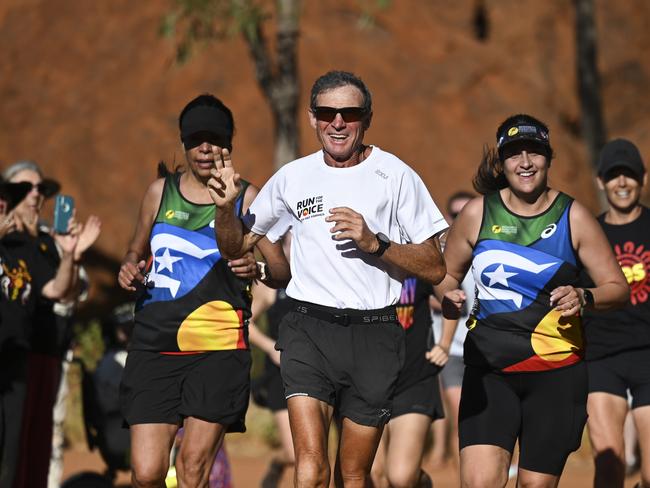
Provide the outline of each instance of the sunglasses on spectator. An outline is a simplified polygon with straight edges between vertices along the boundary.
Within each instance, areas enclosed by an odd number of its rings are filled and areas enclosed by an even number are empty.
[[[330,123],[335,119],[337,114],[340,114],[345,123],[353,122],[357,122],[361,120],[366,116],[367,112],[363,107],[346,107],[338,108],[323,106],[317,106],[312,109],[312,111],[317,120]]]
[[[28,182],[24,182],[22,183],[26,183],[30,185],[30,190],[28,191],[32,191],[34,189],[38,190],[37,191],[40,195],[44,195],[48,194],[49,186],[42,182],[36,184]]]

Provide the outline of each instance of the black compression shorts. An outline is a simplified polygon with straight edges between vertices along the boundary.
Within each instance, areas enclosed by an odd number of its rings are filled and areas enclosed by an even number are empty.
[[[249,350],[216,351],[189,355],[167,355],[156,352],[135,350],[129,352],[120,388],[120,398],[122,414],[127,424],[157,423],[180,424],[187,416],[228,426],[228,432],[245,432],[245,416],[249,400],[251,359]]]
[[[520,447],[519,467],[527,470],[559,476],[570,453],[579,447],[587,416],[586,408],[587,394],[587,374],[585,364],[581,362],[575,365],[551,371],[504,374],[469,366],[465,368],[459,412],[459,440],[461,449],[473,445],[485,444],[498,446],[512,453],[517,439]]]
[[[650,405],[650,349],[645,348],[636,350],[622,352],[587,362],[589,382],[589,392],[605,392],[627,399],[627,390],[629,389],[632,399],[632,409]]]

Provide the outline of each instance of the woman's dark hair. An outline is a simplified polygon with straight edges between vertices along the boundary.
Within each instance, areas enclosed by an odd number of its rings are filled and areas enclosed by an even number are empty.
[[[344,86],[351,85],[357,88],[362,94],[363,98],[363,102],[362,106],[367,115],[372,112],[372,99],[370,91],[361,79],[352,73],[344,71],[330,71],[319,77],[314,83],[311,90],[310,103],[310,108],[313,109],[316,107],[316,100],[319,95],[324,92],[332,89]]]
[[[508,183],[503,172],[503,165],[502,150],[504,146],[517,140],[529,140],[539,145],[550,164],[554,155],[548,136],[549,130],[546,124],[534,117],[527,114],[517,114],[509,117],[502,122],[497,129],[496,134],[497,148],[485,146],[483,150],[483,156],[473,180],[473,186],[478,193],[485,195],[507,187]],[[510,129],[519,128],[523,130],[523,126],[529,128],[531,132],[524,133],[515,131],[516,136],[510,133]]]
[[[170,175],[177,173],[181,170],[181,166],[174,163],[172,164],[173,170],[172,172],[168,167],[167,164],[164,160],[160,160],[157,166],[157,178],[165,178]]]
[[[503,163],[500,158],[496,149],[484,146],[482,158],[472,183],[475,190],[482,195],[486,195],[507,187],[508,183],[503,171]]]

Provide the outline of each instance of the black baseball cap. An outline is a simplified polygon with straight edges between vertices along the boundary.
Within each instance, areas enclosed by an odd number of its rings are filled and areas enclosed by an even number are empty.
[[[633,172],[637,179],[642,180],[646,170],[638,148],[631,141],[621,138],[607,142],[600,153],[598,168],[598,176],[603,177],[612,169],[621,167],[626,168]]]
[[[497,134],[497,149],[500,157],[503,159],[503,148],[514,142],[521,141],[530,141],[539,144],[545,151],[549,158],[552,154],[549,136],[549,130],[545,125],[533,117],[521,113],[520,115],[511,117],[500,127],[500,131]]]

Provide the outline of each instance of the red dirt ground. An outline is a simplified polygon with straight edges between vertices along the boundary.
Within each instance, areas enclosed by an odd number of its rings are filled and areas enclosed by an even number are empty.
[[[229,452],[233,478],[233,486],[237,488],[249,488],[258,487],[271,455],[271,451],[258,452],[254,455]],[[569,460],[560,484],[560,488],[579,488],[591,486],[593,473],[592,463],[588,451],[584,448],[572,455]],[[71,449],[65,452],[64,461],[64,479],[73,474],[84,470],[97,471],[105,470],[105,465],[97,453],[93,453],[83,450]],[[449,462],[444,469],[438,470],[432,469],[427,461],[425,468],[432,476],[435,488],[453,488],[458,486],[455,476],[455,471]],[[129,473],[123,472],[118,475],[117,486],[129,486]],[[291,488],[291,473],[287,472],[283,478],[281,488]],[[625,488],[632,488],[639,479],[638,475],[626,479]],[[514,488],[514,482],[512,481],[508,484],[508,488]]]

